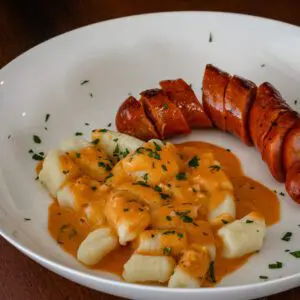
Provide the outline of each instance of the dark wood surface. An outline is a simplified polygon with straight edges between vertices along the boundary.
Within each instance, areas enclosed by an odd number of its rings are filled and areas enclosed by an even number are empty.
[[[85,25],[113,18],[136,14],[164,11],[195,10],[225,11],[243,13],[276,19],[294,24],[300,25],[300,0],[263,0],[214,0],[153,0],[149,1],[135,0],[56,0],[49,1],[41,0],[25,1],[21,0],[0,0],[0,68],[28,49],[54,36]],[[60,277],[40,266],[23,255],[1,238],[0,239],[0,300],[32,300],[36,299],[40,300],[49,299],[57,300],[64,299],[74,300],[81,299],[89,299],[111,300],[119,298],[100,293],[78,285]],[[271,300],[300,300],[300,288],[263,299]]]

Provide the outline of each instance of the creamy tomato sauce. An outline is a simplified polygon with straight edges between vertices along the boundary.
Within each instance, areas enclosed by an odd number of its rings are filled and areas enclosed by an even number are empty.
[[[141,183],[137,184],[128,181],[124,169],[134,168],[129,162],[121,167],[117,165],[113,169],[113,176],[110,183],[111,187],[132,192],[147,203],[153,211],[151,218],[151,228],[180,229],[187,233],[189,242],[209,244],[216,243],[217,253],[214,265],[216,282],[220,281],[223,277],[236,270],[246,263],[251,254],[237,259],[226,259],[222,257],[222,245],[215,232],[223,225],[221,221],[212,228],[207,221],[208,207],[207,197],[199,192],[195,187],[191,188],[191,183],[184,177],[190,175],[197,179],[197,173],[202,171],[195,168],[185,169],[180,178],[169,177],[162,177],[163,172],[177,173],[176,165],[172,164],[172,160],[179,160],[171,154],[164,152],[160,160],[155,161],[142,159],[139,166],[142,170],[155,163],[156,174],[149,177],[149,181],[156,189],[150,188]],[[236,200],[237,220],[253,211],[259,211],[265,218],[267,226],[279,222],[280,214],[279,202],[275,193],[263,185],[244,175],[240,162],[236,156],[228,150],[208,143],[200,142],[188,142],[176,146],[179,152],[180,159],[179,164],[186,164],[186,160],[196,156],[200,158],[205,166],[205,155],[213,154],[214,158],[220,162],[222,169],[229,178],[233,186],[233,191]],[[97,180],[84,183],[84,176],[71,183],[79,201],[77,210],[60,207],[55,198],[49,208],[48,228],[51,235],[65,251],[76,257],[77,250],[80,244],[90,232],[97,228],[97,224],[103,216],[105,202],[109,196],[109,187],[101,185]],[[121,275],[123,271],[123,266],[136,249],[136,242],[124,246],[120,246],[101,260],[97,265],[93,266],[94,269],[99,269]],[[214,176],[220,176],[219,181],[226,185],[222,174],[218,175],[214,171],[218,170],[218,165],[214,165],[215,170],[211,168],[201,185],[213,190],[215,183],[210,181],[211,172]],[[178,212],[189,211],[188,219],[198,215],[197,219],[193,222],[182,222],[182,214],[175,215],[169,221],[168,216],[175,206]],[[87,196],[95,207],[93,215],[88,221],[84,212]],[[215,201],[212,205],[218,206],[218,194]],[[207,281],[203,286],[212,286],[211,282]],[[103,198],[102,203],[93,199]],[[90,168],[86,162],[84,168]],[[85,149],[83,155],[87,155]],[[150,197],[151,203],[147,202]],[[89,174],[93,171],[89,169]],[[169,199],[171,194],[173,199]],[[87,186],[91,187],[86,190]]]

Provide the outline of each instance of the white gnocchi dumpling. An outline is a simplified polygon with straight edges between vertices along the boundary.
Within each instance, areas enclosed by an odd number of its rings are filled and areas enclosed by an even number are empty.
[[[81,262],[87,265],[91,266],[96,264],[104,257],[118,246],[118,241],[117,237],[115,233],[111,228],[107,227],[103,227],[95,230],[89,234],[86,238],[80,245],[77,254],[77,259]]]
[[[80,172],[78,168],[69,157],[62,152],[58,150],[50,150],[45,158],[43,162],[42,168],[39,174],[39,179],[49,192],[51,196],[56,197],[57,192],[66,180],[67,179],[78,176]]]
[[[214,223],[221,219],[223,219],[227,221],[235,219],[236,215],[236,208],[235,199],[234,195],[232,191],[222,190],[218,191],[214,191],[209,200],[208,210],[208,219],[210,223]]]
[[[170,279],[169,284],[168,282],[168,287],[175,288],[197,288],[201,287],[205,279],[208,270],[210,265],[210,260],[209,255],[205,247],[200,247],[197,249],[189,249],[185,251],[180,260],[174,271],[174,273]]]
[[[157,256],[147,255],[133,254],[124,266],[123,278],[128,282],[151,282],[149,281],[159,282],[163,283],[168,281],[174,269],[176,262],[172,257],[168,256]]]
[[[91,144],[86,139],[78,137],[71,137],[61,141],[59,145],[59,150],[64,151],[62,152],[79,151],[84,148],[87,147],[91,146]]]
[[[259,250],[262,248],[264,239],[266,234],[266,226],[264,218],[261,214],[256,212],[252,212],[241,219],[237,220],[232,223],[228,224],[221,228],[218,232],[218,236],[222,239],[223,243],[223,256],[226,258],[237,258],[242,256]]]
[[[105,209],[105,215],[108,221],[111,225],[116,231],[118,235],[120,244],[123,245],[137,238],[139,234],[143,231],[149,226],[151,221],[150,214],[150,210],[148,206],[144,203],[138,199],[134,197],[134,195],[126,191],[117,191],[112,193],[110,198],[107,202]]]
[[[147,230],[142,232],[139,237],[138,247],[136,253],[140,254],[151,255],[170,255],[176,257],[187,247],[188,243],[187,235],[184,231],[180,230],[170,230]]]
[[[92,140],[97,142],[96,144],[105,152],[108,157],[122,159],[128,154],[135,151],[135,150],[143,145],[144,141],[138,139],[132,136],[125,134],[105,129],[96,129],[98,130],[93,130],[92,135]]]

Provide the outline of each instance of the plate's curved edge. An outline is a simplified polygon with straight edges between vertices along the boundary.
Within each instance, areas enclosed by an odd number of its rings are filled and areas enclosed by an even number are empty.
[[[2,72],[3,72],[13,64],[15,63],[24,56],[29,54],[33,51],[35,51],[41,46],[52,42],[53,40],[67,36],[94,26],[98,24],[102,24],[131,19],[132,18],[136,18],[134,19],[140,18],[149,17],[157,15],[163,16],[168,15],[184,15],[188,14],[201,15],[217,15],[228,16],[228,18],[234,17],[237,18],[245,18],[259,20],[264,21],[262,22],[277,23],[283,26],[288,26],[292,28],[299,28],[299,26],[289,23],[269,18],[247,14],[230,12],[212,11],[170,11],[168,12],[157,12],[141,14],[137,14],[120,17],[115,18],[93,23],[80,27],[74,29],[55,36],[48,39],[43,42],[38,44],[22,53],[15,58],[0,69],[0,76]]]
[[[107,279],[88,274],[71,268],[66,266],[59,263],[54,262],[47,258],[32,251],[21,243],[14,240],[14,238],[7,234],[5,234],[0,228],[0,235],[8,242],[21,252],[35,261],[40,263],[44,266],[48,268],[55,269],[59,269],[60,271],[68,273],[70,275],[75,275],[79,277],[96,281],[106,284],[113,285],[119,285],[128,288],[136,290],[146,290],[154,293],[155,292],[182,293],[196,293],[196,294],[200,291],[204,291],[209,294],[216,293],[213,291],[223,292],[232,291],[241,292],[253,287],[258,288],[264,288],[273,286],[278,283],[282,283],[290,281],[297,282],[298,279],[299,281],[298,283],[292,284],[292,288],[300,285],[300,274],[296,274],[288,276],[281,278],[274,279],[264,282],[260,282],[252,284],[241,285],[235,286],[229,286],[212,288],[190,289],[172,288],[152,286],[146,285],[142,285],[120,281],[120,282]]]

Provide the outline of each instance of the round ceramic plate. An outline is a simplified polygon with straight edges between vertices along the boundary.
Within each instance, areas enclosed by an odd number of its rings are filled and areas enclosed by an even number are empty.
[[[35,180],[35,164],[27,150],[32,148],[37,151],[46,151],[57,144],[62,139],[80,131],[88,135],[91,129],[103,127],[112,122],[119,105],[130,94],[137,95],[139,91],[157,86],[160,80],[181,77],[192,84],[199,97],[205,64],[212,63],[227,71],[250,79],[258,84],[267,80],[279,89],[293,108],[300,104],[299,84],[300,72],[300,28],[283,23],[249,16],[220,13],[185,12],[142,15],[109,21],[82,28],[52,39],[23,54],[0,71],[1,136],[0,221],[1,235],[18,249],[45,267],[69,279],[97,290],[133,299],[197,299],[222,300],[249,299],[271,294],[295,287],[300,284],[300,261],[284,250],[300,250],[300,206],[295,204],[287,195],[283,186],[272,178],[256,149],[247,147],[230,135],[216,131],[195,130],[192,134],[174,141],[199,140],[208,141],[232,150],[241,160],[246,174],[272,188],[284,193],[280,196],[281,208],[281,222],[268,229],[266,241],[262,251],[236,272],[225,278],[217,288],[188,289],[169,289],[161,287],[124,283],[114,275],[88,269],[79,264],[75,259],[62,251],[47,232],[47,207],[51,200],[47,193]],[[268,265],[277,261],[283,262],[283,269],[271,270]],[[280,239],[287,230],[293,233],[292,241],[286,242]],[[35,133],[43,139],[40,145],[33,144],[32,137]],[[269,281],[261,282],[260,275],[269,276]],[[45,114],[50,114],[49,120],[45,122]]]

